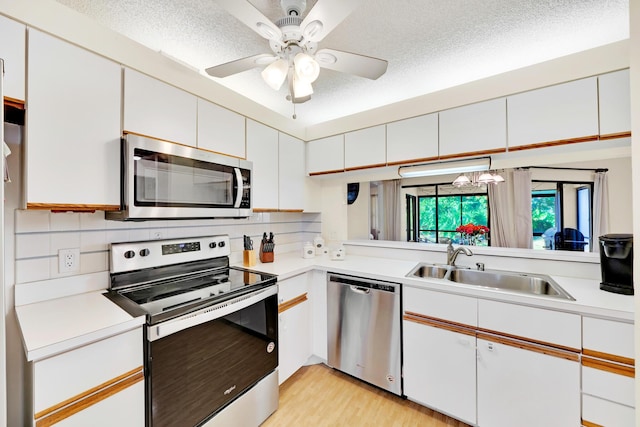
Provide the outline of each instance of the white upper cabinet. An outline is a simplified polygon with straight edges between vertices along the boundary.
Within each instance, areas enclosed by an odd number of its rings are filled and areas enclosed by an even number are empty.
[[[280,210],[303,210],[305,205],[305,183],[308,178],[305,170],[304,143],[300,140],[280,132],[279,136],[278,157],[279,175],[278,179],[279,207]]]
[[[0,45],[0,58],[4,59],[4,97],[25,101],[25,55],[26,33],[26,26],[2,16],[0,16],[0,40],[4,41]]]
[[[123,128],[125,132],[132,132],[165,140],[195,147],[196,141],[197,97],[189,93],[133,70],[125,67],[124,76],[124,95]]]
[[[274,129],[249,119],[247,119],[247,159],[253,162],[253,173],[251,186],[252,190],[253,204],[252,208],[257,209],[277,210],[279,205],[278,198],[278,190],[279,186],[278,175],[278,132]]]
[[[500,98],[442,111],[439,115],[440,129],[439,153],[441,157],[461,154],[497,152],[506,150],[507,119],[506,114],[506,102],[504,98]]]
[[[351,132],[345,134],[344,147],[344,159],[345,169],[366,167],[371,166],[381,166],[386,164],[386,132],[385,125],[382,125]]]
[[[101,209],[118,207],[120,199],[119,189],[120,175],[119,151],[121,111],[121,69],[120,65],[88,51],[30,28],[28,55],[28,96],[25,182],[27,207],[36,207],[40,204],[49,205],[83,205],[87,208]]]
[[[598,104],[597,77],[592,77],[509,96],[507,100],[508,124],[508,147],[515,147],[536,144],[555,143],[567,140],[595,140],[599,134],[598,125]]]
[[[345,166],[344,159],[344,134],[337,135],[307,142],[307,170],[309,174],[343,171]]]
[[[630,99],[630,80],[629,69],[619,71],[599,76],[598,79],[599,101],[600,135],[604,136],[630,132],[631,128]]]
[[[197,98],[197,146],[200,148],[236,157],[242,158],[246,158],[245,139],[245,117],[241,115],[221,107],[205,100]]]
[[[388,164],[399,163],[404,163],[437,158],[438,154],[438,113],[434,113],[387,124],[386,160]]]

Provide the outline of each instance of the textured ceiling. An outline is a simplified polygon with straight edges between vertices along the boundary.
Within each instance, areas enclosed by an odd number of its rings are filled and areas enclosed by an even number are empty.
[[[385,105],[573,53],[629,38],[629,1],[623,0],[364,0],[359,7],[319,43],[319,48],[332,48],[389,60],[387,73],[375,81],[324,69],[315,84],[312,100],[296,106],[298,121],[304,125],[312,125]],[[202,72],[205,68],[259,53],[271,53],[268,42],[217,5],[215,0],[56,0],[61,3],[140,43],[177,59]],[[258,68],[225,78],[213,80],[286,117],[292,117],[293,105],[285,100],[286,90],[274,91],[263,82]],[[283,16],[278,0],[249,0],[252,4],[273,21]],[[307,12],[317,1],[308,0]]]

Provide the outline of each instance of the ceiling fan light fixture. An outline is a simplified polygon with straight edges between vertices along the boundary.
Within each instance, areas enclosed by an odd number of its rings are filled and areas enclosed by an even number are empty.
[[[281,58],[268,65],[261,73],[262,77],[267,84],[276,91],[280,89],[285,80],[287,76],[288,66],[288,62]]]
[[[305,80],[294,77],[292,86],[293,88],[293,98],[302,98],[313,94],[313,89],[311,83]]]
[[[309,83],[309,85],[317,79],[319,75],[320,69],[319,64],[309,55],[302,52],[297,54],[294,58],[294,64],[296,75],[299,80],[303,80]]]

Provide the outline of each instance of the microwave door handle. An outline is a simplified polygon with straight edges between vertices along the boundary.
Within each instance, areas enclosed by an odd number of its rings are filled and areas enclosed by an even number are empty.
[[[236,196],[234,206],[234,208],[239,208],[242,200],[243,192],[243,181],[242,174],[240,168],[234,167],[233,169],[234,171],[236,183]]]

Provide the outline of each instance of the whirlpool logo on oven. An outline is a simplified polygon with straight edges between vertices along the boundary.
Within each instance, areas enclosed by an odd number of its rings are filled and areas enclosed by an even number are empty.
[[[232,393],[236,388],[236,385],[233,385],[233,386],[224,391],[224,395],[228,395]]]

